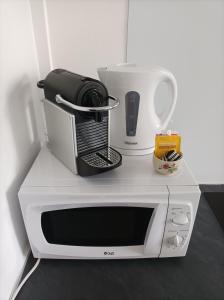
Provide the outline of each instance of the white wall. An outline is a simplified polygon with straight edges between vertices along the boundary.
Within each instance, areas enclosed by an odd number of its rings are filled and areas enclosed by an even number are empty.
[[[90,76],[97,77],[97,67],[120,62],[125,61],[126,57],[127,14],[128,12],[128,0],[50,0],[46,0],[47,23],[48,27],[51,60],[53,68],[64,68],[79,73]]]
[[[224,142],[224,86],[223,82],[224,76],[224,1],[154,1],[150,0],[144,1],[130,0],[128,39],[128,61],[151,65],[162,65],[172,71],[177,78],[179,89],[178,104],[170,127],[179,131],[183,137],[183,147],[185,157],[200,183],[224,183],[224,158],[223,154]]]
[[[24,265],[29,247],[25,232],[17,195],[18,190],[25,176],[40,148],[40,144],[38,134],[41,130],[40,118],[37,115],[39,111],[36,83],[38,76],[37,62],[36,61],[30,9],[28,0],[9,0],[5,1],[0,1],[0,86],[1,93],[0,110],[0,135],[1,139],[0,146],[0,300],[7,300],[10,294],[16,285]]]

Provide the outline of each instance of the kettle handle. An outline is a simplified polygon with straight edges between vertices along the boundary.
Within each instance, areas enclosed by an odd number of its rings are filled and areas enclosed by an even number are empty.
[[[160,84],[160,83],[164,82],[168,83],[168,85],[171,91],[172,95],[172,103],[169,111],[166,115],[165,117],[159,118],[156,113],[154,104],[154,112],[157,118],[161,120],[160,121],[158,125],[158,129],[162,130],[166,128],[172,116],[176,105],[177,99],[177,82],[173,74],[169,71],[163,68],[161,68],[159,67],[154,70],[156,78],[157,78],[154,90],[154,96],[157,89]]]

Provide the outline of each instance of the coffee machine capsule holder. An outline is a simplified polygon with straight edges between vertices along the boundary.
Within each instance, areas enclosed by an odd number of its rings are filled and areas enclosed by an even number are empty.
[[[88,176],[111,170],[121,165],[122,157],[118,151],[109,146],[109,111],[120,105],[118,99],[108,95],[107,90],[103,84],[99,81],[69,72],[65,70],[58,69],[49,73],[46,79],[38,82],[38,87],[44,89],[45,96],[44,103],[49,148],[53,154],[67,166],[74,174],[78,174],[82,176]],[[112,106],[108,104],[110,98],[113,102]],[[86,83],[90,85],[84,87],[84,92],[82,92],[83,87]],[[75,92],[67,91],[72,88],[76,91]],[[60,73],[63,77],[60,81]],[[79,88],[75,87],[78,83]],[[87,106],[82,104],[91,104]],[[61,86],[61,81],[64,81]]]

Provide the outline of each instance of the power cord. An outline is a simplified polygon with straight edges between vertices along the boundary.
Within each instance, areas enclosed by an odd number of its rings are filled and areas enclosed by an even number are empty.
[[[21,289],[28,279],[36,269],[38,266],[41,260],[42,259],[38,258],[34,266],[33,267],[27,274],[16,289],[10,299],[11,300],[15,300],[17,296]]]

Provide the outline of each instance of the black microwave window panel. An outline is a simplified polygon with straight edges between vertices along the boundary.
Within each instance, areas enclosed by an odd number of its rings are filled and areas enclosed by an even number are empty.
[[[153,213],[153,208],[120,206],[103,207],[87,207],[48,211],[42,213],[41,220],[42,231],[48,243],[54,244],[80,246],[100,246],[104,247],[119,246],[126,246],[143,245],[148,225]]]

